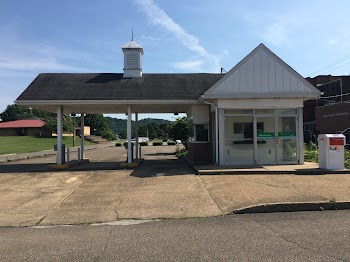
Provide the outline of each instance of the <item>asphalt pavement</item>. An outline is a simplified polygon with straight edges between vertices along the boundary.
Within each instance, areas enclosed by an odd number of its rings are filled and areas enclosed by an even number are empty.
[[[112,224],[20,228],[22,227],[0,227],[0,247],[1,261],[151,261],[299,261],[350,261],[350,211],[320,211],[314,212],[280,213],[267,214],[231,215],[212,218],[170,219],[156,221],[147,221],[137,220],[119,221]]]

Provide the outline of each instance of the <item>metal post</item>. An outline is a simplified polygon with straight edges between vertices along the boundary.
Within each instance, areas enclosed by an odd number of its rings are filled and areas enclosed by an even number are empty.
[[[127,127],[127,132],[128,148],[128,154],[127,152],[128,158],[128,163],[132,163],[132,151],[131,134],[131,106],[128,106],[128,110]]]
[[[62,163],[62,142],[63,124],[62,118],[63,116],[63,108],[62,106],[58,106],[57,109],[57,154],[56,161],[57,165],[61,165]]]
[[[84,151],[85,135],[84,131],[85,133],[84,122],[84,113],[81,113],[81,126],[80,124],[81,128],[81,152],[80,157],[79,159],[83,160],[84,158]]]
[[[138,133],[138,113],[135,113],[135,147],[136,145],[135,151],[136,155],[136,159],[139,159],[139,148]]]

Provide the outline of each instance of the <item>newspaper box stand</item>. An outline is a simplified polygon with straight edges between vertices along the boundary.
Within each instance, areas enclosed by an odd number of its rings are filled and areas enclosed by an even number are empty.
[[[319,168],[330,170],[340,170],[344,169],[344,152],[345,140],[345,136],[341,134],[323,134],[318,136],[318,148]]]

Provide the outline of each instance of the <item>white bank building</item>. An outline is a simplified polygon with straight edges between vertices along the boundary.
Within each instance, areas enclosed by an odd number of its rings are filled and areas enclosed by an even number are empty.
[[[138,113],[186,113],[190,120],[192,133],[188,145],[190,161],[196,163],[215,163],[221,165],[251,165],[260,164],[269,165],[292,164],[303,164],[303,101],[320,97],[320,92],[264,45],[260,44],[249,54],[226,74],[143,74],[142,69],[143,48],[133,40],[123,48],[124,56],[124,73],[50,74],[40,74],[16,100],[18,104],[57,113],[59,130],[61,127],[63,113],[85,113],[128,113],[128,140],[131,141],[131,114],[135,114],[137,120]]]

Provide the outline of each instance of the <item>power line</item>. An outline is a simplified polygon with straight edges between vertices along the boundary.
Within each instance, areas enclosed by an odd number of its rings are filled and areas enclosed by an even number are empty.
[[[350,53],[347,54],[343,57],[317,70],[309,74],[309,75],[313,75],[320,72],[324,71],[337,65],[345,61],[350,58]],[[333,69],[331,70],[334,70],[349,63],[350,63],[349,61],[348,63],[344,64]]]

